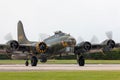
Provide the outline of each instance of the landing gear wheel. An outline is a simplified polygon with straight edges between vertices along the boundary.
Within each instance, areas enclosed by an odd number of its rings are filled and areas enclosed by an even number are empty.
[[[40,57],[40,62],[43,63],[47,62],[47,56],[45,54],[41,54]]]
[[[79,56],[78,58],[78,62],[79,66],[84,66],[85,64],[85,60],[83,56]]]
[[[32,56],[31,61],[31,66],[37,66],[37,64],[38,60],[36,56]]]
[[[25,65],[26,66],[30,65],[29,64],[28,60],[26,60]]]

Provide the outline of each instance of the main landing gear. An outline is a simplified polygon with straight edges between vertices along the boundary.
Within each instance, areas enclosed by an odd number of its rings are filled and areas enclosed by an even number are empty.
[[[37,66],[38,60],[36,56],[32,56],[31,61],[31,66]]]
[[[31,66],[37,66],[38,60],[36,56],[32,56],[31,59]],[[25,63],[25,66],[28,66],[29,65],[28,58]]]
[[[83,55],[77,55],[77,61],[79,65],[80,66],[84,66],[85,64],[85,60]]]
[[[39,59],[35,56],[32,56],[31,59],[31,66],[37,66],[38,60]],[[40,62],[43,63],[47,62],[47,56],[45,54],[41,54],[40,57]],[[30,59],[27,59],[25,63],[25,66],[29,66],[29,61],[28,60]]]

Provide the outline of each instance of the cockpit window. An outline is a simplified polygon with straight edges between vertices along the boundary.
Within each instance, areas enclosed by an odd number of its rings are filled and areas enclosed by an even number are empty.
[[[58,35],[55,35],[55,37],[59,37],[61,35],[56,34]]]
[[[56,30],[55,35],[57,34],[64,33],[61,31],[57,31]]]
[[[66,35],[68,34],[61,32],[63,31],[56,31],[55,33],[55,37],[57,37]]]
[[[50,42],[55,40],[59,38],[60,41],[61,39],[64,40],[71,35],[66,33],[65,33],[61,31],[57,31],[53,33],[55,34],[54,35],[49,37],[50,38],[45,39],[44,41],[48,43],[50,43]],[[63,37],[64,37],[64,38],[63,39]]]

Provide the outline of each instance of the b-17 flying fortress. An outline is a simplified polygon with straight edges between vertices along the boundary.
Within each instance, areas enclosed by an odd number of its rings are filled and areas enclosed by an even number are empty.
[[[80,66],[84,66],[85,62],[85,58],[84,58],[83,54],[87,52],[88,53],[92,51],[94,51],[98,52],[100,50],[104,52],[110,51],[114,48],[116,47],[117,49],[119,46],[119,44],[117,43],[115,43],[115,41],[111,39],[104,40],[101,44],[91,44],[90,42],[86,41],[81,42],[77,44],[76,43],[76,39],[69,34],[65,33],[61,31],[56,31],[54,35],[47,38],[42,41],[37,42],[35,41],[29,41],[26,37],[24,32],[23,25],[21,21],[19,21],[17,26],[18,36],[18,40],[11,40],[9,41],[5,44],[0,44],[0,50],[4,50],[5,53],[15,53],[16,51],[22,53],[26,54],[24,53],[26,52],[30,54],[31,54],[30,61],[31,59],[31,66],[37,66],[38,60],[40,56],[40,61],[42,62],[46,62],[48,57],[61,54],[64,53],[74,53],[76,56],[77,61],[79,65]],[[27,57],[25,64],[26,62],[26,66],[28,66],[29,62],[29,60]],[[67,51],[66,49],[67,47]]]

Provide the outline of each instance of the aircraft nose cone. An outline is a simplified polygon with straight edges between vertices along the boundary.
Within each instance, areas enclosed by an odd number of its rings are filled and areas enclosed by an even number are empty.
[[[72,46],[76,45],[76,40],[73,38],[71,37],[67,39],[67,43]]]

